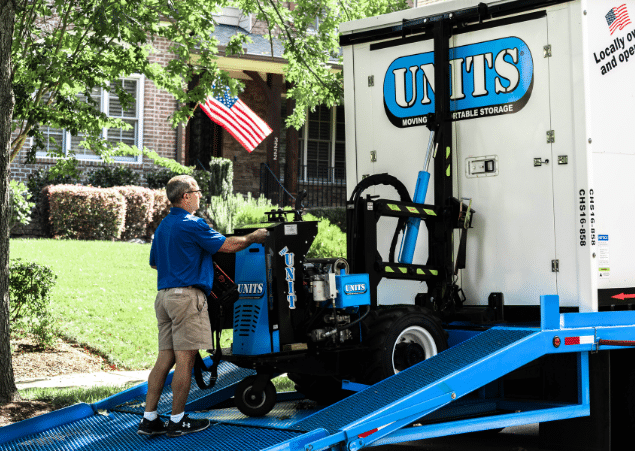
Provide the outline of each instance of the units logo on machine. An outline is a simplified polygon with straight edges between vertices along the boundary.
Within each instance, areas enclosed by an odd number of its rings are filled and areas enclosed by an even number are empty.
[[[530,98],[534,80],[534,66],[531,51],[525,42],[515,36],[450,49],[450,64],[451,90],[450,105],[453,120],[459,120],[513,113],[520,111]],[[383,88],[384,106],[387,115],[392,124],[400,128],[427,124],[427,115],[434,112],[435,106],[434,51],[399,57],[390,64],[385,75]]]
[[[287,283],[287,300],[289,304],[289,309],[295,309],[296,305],[297,297],[295,293],[295,276],[294,257],[294,253],[289,252],[287,245],[282,250],[278,251],[280,256],[284,257],[285,269],[285,279]]]
[[[348,284],[344,285],[344,293],[347,295],[354,295],[366,293],[367,289],[367,288],[366,284],[360,283],[356,284]]]
[[[238,283],[238,291],[241,298],[260,298],[264,293],[264,282],[247,282],[245,283]]]

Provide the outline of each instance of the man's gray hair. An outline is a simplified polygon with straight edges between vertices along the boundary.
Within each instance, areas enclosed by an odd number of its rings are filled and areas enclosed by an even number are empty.
[[[166,194],[169,200],[173,205],[178,204],[181,200],[184,194],[192,189],[192,187],[196,182],[194,178],[188,175],[181,175],[173,177],[169,180],[166,186]]]

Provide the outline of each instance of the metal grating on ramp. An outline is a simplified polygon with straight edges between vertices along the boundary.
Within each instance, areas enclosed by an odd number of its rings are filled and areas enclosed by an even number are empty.
[[[235,425],[213,424],[204,431],[176,438],[161,436],[151,438],[140,436],[136,433],[139,420],[138,414],[114,413],[108,416],[95,415],[66,425],[50,429],[45,432],[28,436],[0,445],[0,451],[170,451],[177,449],[185,449],[189,451],[253,451],[265,449],[274,445],[301,436],[301,432],[294,431],[244,427]],[[203,414],[193,414],[190,416],[201,418]]]
[[[201,390],[193,380],[192,384],[188,397],[186,410],[201,410],[212,406],[233,396],[233,390],[229,391],[226,390],[243,379],[251,375],[255,374],[255,371],[247,369],[240,368],[228,362],[221,362],[218,368],[218,379],[217,383],[213,388],[206,390]],[[136,397],[111,409],[114,411],[143,414],[144,410],[146,394]],[[171,412],[173,395],[171,386],[165,386],[158,405],[158,413],[165,416]],[[190,406],[195,404],[194,409]]]
[[[299,422],[292,428],[309,432],[318,428],[323,428],[334,434],[343,427],[357,420],[373,413],[391,404],[421,388],[440,380],[463,368],[539,331],[530,329],[490,329],[452,348],[403,371],[314,414]]]
[[[292,402],[284,402],[276,404],[272,411],[263,417],[248,417],[243,414],[236,408],[218,409],[205,412],[206,417],[215,422],[230,424],[234,423],[245,426],[260,427],[265,427],[281,429],[290,429],[299,421],[317,412],[319,409],[316,404],[309,401],[296,401]]]

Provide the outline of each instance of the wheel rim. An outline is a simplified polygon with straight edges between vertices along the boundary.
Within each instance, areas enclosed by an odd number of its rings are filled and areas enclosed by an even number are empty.
[[[261,407],[265,404],[266,398],[264,392],[259,396],[251,394],[252,387],[248,387],[243,393],[242,398],[244,403],[248,406],[253,409],[257,409]]]
[[[437,354],[437,347],[433,337],[425,328],[418,326],[410,326],[401,332],[395,341],[392,351],[392,364],[394,372],[397,373],[408,367],[403,367],[404,361],[412,363],[419,363],[412,360],[421,354],[420,350],[424,351],[421,361],[431,357]]]

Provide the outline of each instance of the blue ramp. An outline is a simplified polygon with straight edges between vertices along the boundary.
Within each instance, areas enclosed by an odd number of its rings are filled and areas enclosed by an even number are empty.
[[[316,413],[295,424],[294,429],[307,431],[322,428],[333,434],[347,426],[374,415],[400,402],[405,405],[423,401],[426,395],[422,393],[420,400],[412,399],[416,394],[425,390],[428,397],[436,397],[453,391],[457,398],[474,390],[533,360],[540,356],[528,358],[526,352],[514,359],[514,345],[538,333],[538,329],[489,329],[481,334],[401,372]],[[501,355],[505,351],[511,358],[508,365],[503,364]],[[496,362],[488,364],[494,354],[498,356]],[[477,384],[470,384],[469,380],[478,381]],[[492,380],[482,383],[484,377]]]

